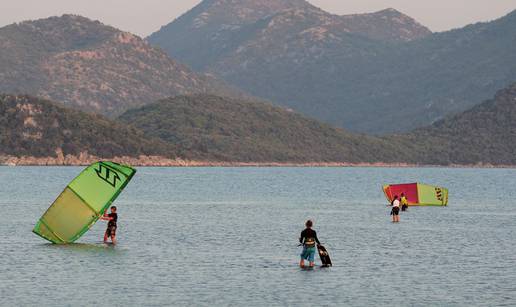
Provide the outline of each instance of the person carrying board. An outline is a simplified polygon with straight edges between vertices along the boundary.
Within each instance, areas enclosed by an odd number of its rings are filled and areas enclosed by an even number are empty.
[[[299,264],[301,268],[305,268],[305,260],[309,260],[309,265],[311,268],[315,266],[315,262],[316,244],[321,245],[317,237],[316,231],[312,229],[313,223],[310,219],[305,224],[306,228],[302,231],[300,236],[299,241],[303,246],[303,250],[300,256],[301,259]]]

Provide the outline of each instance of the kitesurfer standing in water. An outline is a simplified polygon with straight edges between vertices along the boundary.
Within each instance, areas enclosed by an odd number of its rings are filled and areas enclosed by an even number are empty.
[[[401,195],[400,201],[401,203],[401,211],[406,211],[408,208],[408,201],[405,195],[404,194],[403,192]]]
[[[390,213],[392,217],[392,222],[399,222],[399,221],[400,202],[397,195],[395,195],[393,200],[391,204],[392,208],[391,213]]]
[[[306,228],[302,231],[300,236],[299,241],[303,246],[303,250],[301,254],[300,267],[303,268],[305,267],[304,261],[307,260],[309,261],[309,266],[314,268],[315,262],[316,244],[321,245],[317,237],[316,231],[312,230],[313,222],[309,219],[305,224]]]
[[[111,206],[111,213],[107,214],[104,214],[100,219],[108,221],[108,223],[106,231],[104,237],[104,243],[107,243],[108,238],[111,238],[112,243],[116,245],[116,239],[117,219],[117,210],[116,206]]]

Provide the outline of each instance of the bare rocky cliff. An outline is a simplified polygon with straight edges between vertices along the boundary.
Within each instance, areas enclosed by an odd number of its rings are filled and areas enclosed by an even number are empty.
[[[29,94],[61,102],[68,106],[91,112],[98,112],[106,115],[113,116],[129,108],[146,104],[158,99],[181,94],[200,93],[215,93],[227,95],[240,95],[241,93],[211,76],[194,72],[184,65],[178,63],[161,50],[151,46],[144,40],[134,35],[79,16],[65,15],[34,21],[29,21],[0,28],[0,91],[18,94]]]
[[[266,52],[266,46],[275,44],[279,45],[295,43],[296,35],[301,39],[305,39],[304,33],[331,31],[336,37],[351,33],[373,39],[385,41],[408,41],[421,38],[431,34],[429,30],[413,19],[393,9],[387,9],[376,13],[339,16],[324,11],[303,0],[205,0],[188,12],[150,36],[148,40],[153,44],[160,46],[172,56],[198,70],[206,70],[217,65],[219,60],[232,57],[247,45],[262,46],[254,51],[258,54]],[[327,40],[328,45],[332,43],[331,37],[315,36],[313,41],[307,43],[308,47],[318,47]],[[288,22],[275,24],[274,28],[286,35],[278,40],[278,36],[272,33],[270,22],[280,19]],[[281,28],[282,23],[287,28]]]

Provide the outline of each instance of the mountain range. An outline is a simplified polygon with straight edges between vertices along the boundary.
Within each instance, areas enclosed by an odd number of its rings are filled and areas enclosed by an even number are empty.
[[[213,73],[253,95],[271,100],[276,104],[288,107],[314,118],[355,131],[377,134],[407,131],[433,123],[449,115],[462,112],[490,97],[498,90],[512,83],[516,78],[516,11],[493,22],[475,24],[463,28],[441,33],[433,33],[413,19],[393,9],[387,9],[376,13],[341,16],[328,13],[302,0],[205,0],[193,9],[148,37],[148,41],[161,47],[173,57],[200,71]]]
[[[0,92],[11,93],[0,95],[0,163],[6,157],[55,157],[92,155],[96,157],[154,157],[200,161],[284,163],[400,163],[436,165],[473,164],[516,165],[514,141],[516,114],[516,12],[491,22],[481,23],[442,33],[432,33],[413,19],[393,9],[373,13],[344,16],[330,14],[302,0],[205,0],[189,12],[147,39],[160,45],[200,72],[195,72],[141,38],[80,16],[66,15],[0,27]],[[169,45],[171,32],[174,44]]]
[[[299,56],[312,57],[311,50],[301,50],[313,47],[325,48],[316,44],[332,40],[337,43],[347,34],[357,34],[384,41],[407,41],[427,36],[432,32],[412,19],[392,9],[388,9],[377,13],[342,16],[333,15],[322,10],[303,0],[205,0],[188,12],[147,38],[150,42],[161,47],[174,57],[198,70],[207,70],[217,63],[227,58],[244,55],[248,52],[256,52],[255,56],[266,52],[269,58],[281,56],[281,52],[307,52]]]
[[[214,93],[226,95],[241,95],[240,91],[226,85],[212,76],[191,71],[188,67],[173,60],[165,53],[159,49],[151,46],[144,40],[134,35],[79,16],[63,15],[63,16],[24,22],[0,28],[0,92],[16,94],[28,94],[60,102],[68,106],[91,112],[114,116],[132,107],[138,106],[171,96],[195,93]]]
[[[172,159],[178,158],[190,161],[245,163],[396,163],[427,165],[516,165],[516,83],[498,92],[495,97],[471,109],[410,133],[376,137],[350,133],[310,119],[289,110],[259,101],[204,95],[178,96],[127,111],[116,119],[108,119],[100,115],[93,115],[63,107],[51,102],[27,96],[0,95],[0,163],[3,156],[57,157],[66,155],[80,157],[87,154],[102,158],[151,156]]]

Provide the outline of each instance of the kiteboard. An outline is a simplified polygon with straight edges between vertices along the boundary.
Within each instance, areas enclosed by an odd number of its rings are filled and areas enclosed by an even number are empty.
[[[331,267],[332,265],[331,259],[328,252],[324,246],[320,245],[318,245],[318,252],[320,259],[322,263],[322,267]]]

